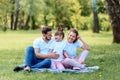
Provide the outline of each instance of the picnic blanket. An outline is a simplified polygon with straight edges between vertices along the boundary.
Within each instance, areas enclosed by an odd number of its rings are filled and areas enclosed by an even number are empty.
[[[76,73],[83,73],[88,72],[86,73],[90,72],[88,73],[93,72],[95,72],[93,71],[99,70],[100,67],[98,66],[93,66],[89,67],[86,67],[82,69],[78,70],[67,69],[63,70],[54,69],[48,68],[31,68],[31,71],[34,72],[48,72],[61,73],[67,72]],[[26,65],[24,64],[20,65],[18,66],[21,67],[22,67]],[[23,69],[22,71],[24,71]]]

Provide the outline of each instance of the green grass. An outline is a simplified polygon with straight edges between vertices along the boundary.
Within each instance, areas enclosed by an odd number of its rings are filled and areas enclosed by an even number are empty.
[[[102,32],[99,34],[93,34],[92,32],[88,31],[80,31],[80,33],[82,37],[90,46],[90,52],[88,58],[86,59],[86,63],[88,66],[92,66],[96,65],[100,66],[100,68],[99,70],[92,73],[81,73],[77,74],[67,73],[59,73],[61,74],[53,73],[49,73],[45,72],[41,73],[30,72],[13,72],[13,68],[17,65],[22,64],[25,62],[24,59],[25,55],[26,47],[33,44],[33,40],[41,35],[38,29],[34,31],[14,31],[0,32],[0,80],[119,80],[120,76],[120,55],[120,44],[112,44],[112,32]],[[78,50],[78,53],[80,53],[80,50]],[[67,35],[67,32],[66,33]]]

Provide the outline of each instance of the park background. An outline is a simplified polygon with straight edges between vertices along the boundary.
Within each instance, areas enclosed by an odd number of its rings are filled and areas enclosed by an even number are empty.
[[[119,28],[120,22],[119,5],[120,1],[118,0],[89,0],[91,1],[85,0],[0,0],[0,80],[54,80],[67,80],[65,79],[73,80],[77,80],[81,79],[86,80],[119,80],[120,68],[120,62],[119,64],[120,58],[120,35],[120,26]],[[64,28],[65,35],[67,36],[68,32],[71,28],[77,28],[82,38],[89,44],[90,48],[90,52],[88,57],[85,63],[89,66],[93,66],[95,65],[100,66],[100,69],[92,73],[81,73],[77,74],[67,73],[62,73],[58,74],[54,73],[50,73],[42,72],[44,73],[24,72],[18,72],[20,73],[13,72],[13,68],[16,66],[25,62],[24,59],[27,46],[33,45],[33,40],[36,38],[41,36],[40,30],[41,26],[48,26],[52,28],[53,30],[53,34],[58,27],[60,27]],[[79,54],[82,50],[78,50],[77,54]]]

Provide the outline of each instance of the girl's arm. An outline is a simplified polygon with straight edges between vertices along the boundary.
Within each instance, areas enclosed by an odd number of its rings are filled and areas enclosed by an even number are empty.
[[[53,53],[53,49],[50,49],[49,53]]]

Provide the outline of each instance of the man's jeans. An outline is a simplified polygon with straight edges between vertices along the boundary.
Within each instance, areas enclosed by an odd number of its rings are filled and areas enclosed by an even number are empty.
[[[51,64],[51,60],[49,59],[38,59],[35,54],[34,49],[32,46],[29,46],[26,51],[26,55],[25,58],[26,62],[26,66],[30,66],[32,68],[50,68]]]

